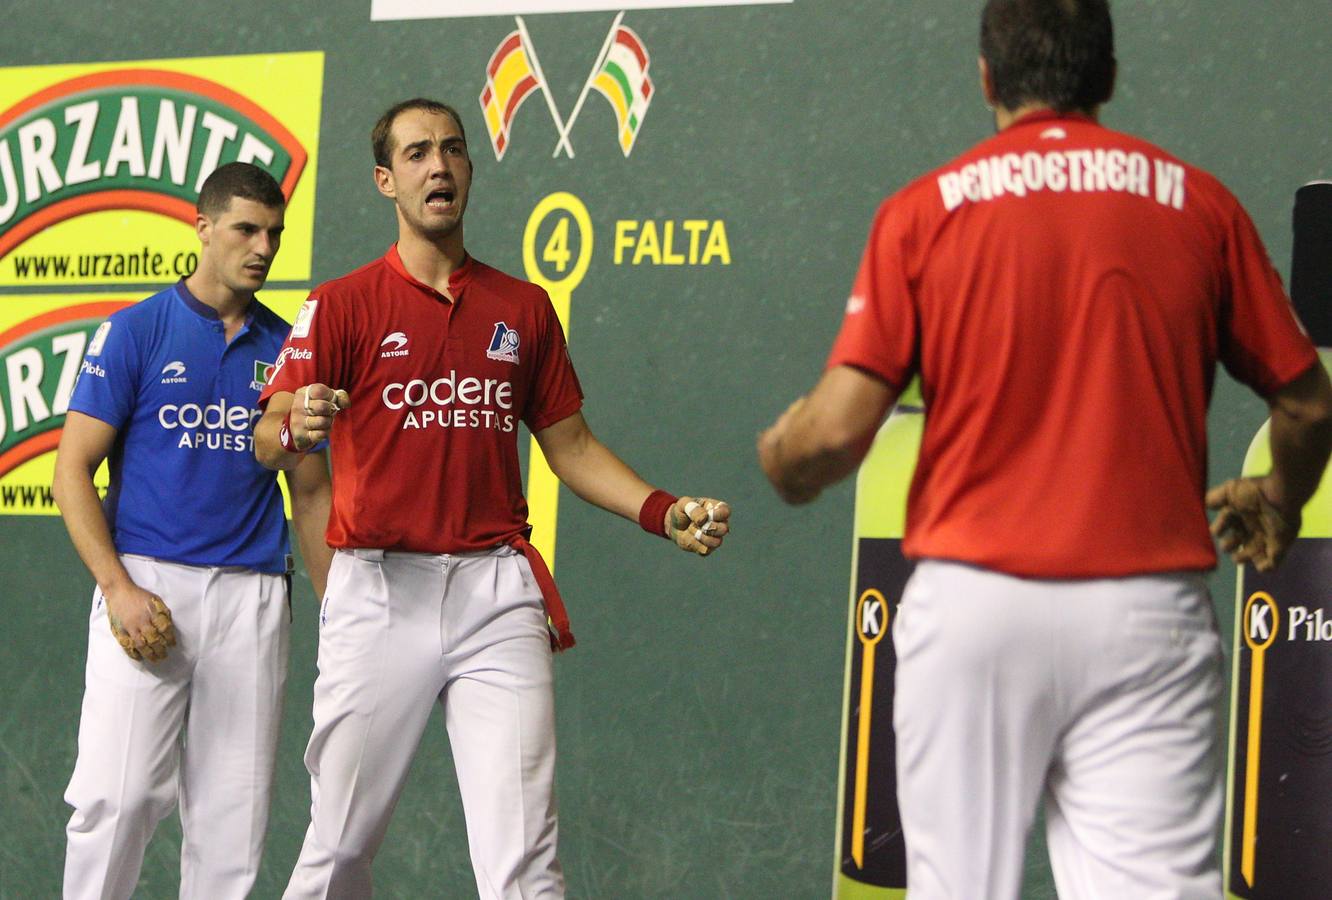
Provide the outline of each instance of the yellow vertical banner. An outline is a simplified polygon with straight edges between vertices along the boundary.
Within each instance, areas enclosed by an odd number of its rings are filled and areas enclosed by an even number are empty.
[[[889,603],[880,590],[871,587],[861,594],[855,613],[856,634],[862,645],[860,704],[855,767],[853,822],[851,834],[851,855],[857,866],[863,868],[865,864],[865,847],[866,813],[868,801],[868,776],[870,765],[871,724],[873,717],[875,647],[888,629]]]
[[[586,274],[593,252],[593,229],[587,208],[577,196],[567,192],[555,192],[542,199],[533,210],[525,228],[523,240],[523,259],[527,279],[546,290],[558,315],[567,341],[570,333],[570,319],[573,293]],[[531,540],[553,572],[555,566],[556,536],[559,483],[544,457],[534,436],[530,446],[526,495],[532,532]],[[571,240],[571,228],[577,228],[576,240]]]
[[[1276,639],[1279,626],[1279,609],[1271,595],[1263,591],[1257,591],[1249,599],[1243,608],[1242,623],[1244,640],[1252,654],[1250,674],[1247,752],[1241,846],[1242,850],[1241,871],[1246,883],[1251,887],[1255,884],[1255,855],[1257,831],[1258,792],[1263,711],[1263,694],[1266,651]]]
[[[893,691],[896,657],[889,628],[914,565],[901,554],[908,494],[923,432],[924,411],[918,383],[913,381],[879,431],[856,480],[848,638],[844,688],[835,863],[832,897],[836,900],[900,900],[905,894],[905,848],[897,805],[895,771],[896,741],[892,726]]]

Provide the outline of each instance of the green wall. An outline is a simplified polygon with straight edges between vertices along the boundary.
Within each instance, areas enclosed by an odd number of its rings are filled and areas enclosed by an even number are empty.
[[[709,493],[734,503],[736,532],[718,558],[694,560],[563,493],[557,571],[580,644],[558,661],[562,856],[572,897],[822,897],[831,883],[852,495],[848,482],[805,510],[783,508],[762,480],[753,453],[754,435],[815,379],[836,328],[872,213],[881,198],[991,131],[975,82],[976,3],[905,0],[795,0],[794,4],[628,12],[625,19],[648,47],[656,93],[631,156],[621,154],[607,102],[593,95],[571,133],[577,157],[551,158],[557,135],[542,97],[532,96],[515,118],[510,151],[499,163],[488,147],[477,101],[490,53],[513,26],[513,16],[372,24],[367,0],[291,5],[238,0],[212,7],[162,2],[114,5],[75,0],[60,4],[15,3],[0,34],[0,66],[320,50],[326,53],[315,225],[314,282],[339,275],[381,253],[395,237],[392,212],[371,186],[367,131],[384,106],[417,93],[448,99],[463,111],[476,165],[467,243],[476,256],[520,276],[522,230],[535,203],[552,191],[571,191],[589,207],[596,239],[591,269],[572,297],[571,345],[594,430],[647,478],[679,493]],[[1303,181],[1331,177],[1332,22],[1325,0],[1291,0],[1273,7],[1232,0],[1121,0],[1115,3],[1121,84],[1103,120],[1157,142],[1220,176],[1250,209],[1281,270],[1288,268],[1290,197]],[[68,810],[60,798],[74,760],[90,582],[55,518],[0,516],[0,682],[8,686],[0,724],[0,898],[57,894]],[[461,813],[442,726],[429,730],[375,870],[382,897],[472,895]],[[255,896],[277,896],[294,861],[306,820],[309,794],[301,761],[314,671],[315,601],[306,579],[298,591],[286,722],[268,853]],[[615,221],[619,220],[724,220],[732,262],[705,266],[614,264]],[[614,12],[526,16],[556,107],[568,117]],[[1211,426],[1213,479],[1236,472],[1263,406],[1224,377],[1218,381]],[[140,897],[175,896],[178,832],[165,824],[150,851]],[[1224,567],[1212,580],[1227,637],[1233,616],[1234,573]],[[1033,851],[1028,897],[1053,896],[1046,863]]]

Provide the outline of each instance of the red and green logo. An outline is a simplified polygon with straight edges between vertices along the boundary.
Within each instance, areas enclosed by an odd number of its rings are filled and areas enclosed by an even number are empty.
[[[20,465],[57,447],[76,380],[80,374],[88,342],[106,317],[117,310],[131,305],[131,301],[100,301],[61,308],[29,319],[0,334],[0,479]]]
[[[266,386],[269,382],[273,374],[275,367],[274,363],[255,361],[254,366],[254,381],[261,386]]]
[[[289,130],[253,101],[215,82],[177,72],[149,69],[121,69],[82,76],[47,87],[0,113],[0,257],[51,224],[87,213],[112,209],[149,210],[193,225],[198,192],[207,176],[220,165],[235,161],[252,162],[270,171],[290,199],[309,156]]]

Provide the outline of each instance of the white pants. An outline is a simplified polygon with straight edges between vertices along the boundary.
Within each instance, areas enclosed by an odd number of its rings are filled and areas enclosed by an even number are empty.
[[[130,660],[110,632],[102,592],[94,591],[77,763],[64,798],[75,810],[68,824],[64,882],[65,898],[129,898],[136,887],[147,844],[157,824],[178,802],[183,835],[180,897],[210,900],[246,897],[257,874],[266,829],[287,666],[290,614],[284,576],[237,568],[197,567],[126,555],[120,558],[136,584],[160,596],[171,610],[177,639],[166,660],[155,664]]]
[[[555,752],[552,656],[541,595],[525,558],[504,546],[487,554],[435,555],[340,550],[333,560],[321,621],[318,676],[314,689],[314,728],[305,757],[312,781],[312,820],[285,898],[365,898],[371,896],[371,867],[434,704],[442,706],[460,788],[478,894],[484,898],[562,898],[564,881],[556,855],[557,823],[553,785]]]
[[[1221,646],[1203,577],[1192,573],[1081,581],[1032,581],[947,562],[923,561],[910,579],[893,630],[897,662],[894,702],[899,800],[907,853],[907,880],[910,900],[999,900],[1019,897],[1026,837],[1044,795],[1050,859],[1061,899],[1220,898],[1221,878],[1215,854],[1222,804],[1219,727]]]

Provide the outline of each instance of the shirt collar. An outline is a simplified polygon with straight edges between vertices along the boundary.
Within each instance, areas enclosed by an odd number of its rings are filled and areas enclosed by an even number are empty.
[[[1009,127],[1058,120],[1071,120],[1094,124],[1095,120],[1087,114],[1080,111],[1073,110],[1062,112],[1049,108],[1039,109],[1025,114],[1011,122]]]
[[[407,271],[402,261],[395,241],[383,258],[389,267],[416,288],[448,303],[450,299],[432,287],[418,280]],[[449,291],[456,300],[461,298],[462,293],[474,274],[476,267],[470,254],[465,254],[462,265],[450,273],[448,281]]]
[[[185,278],[180,278],[175,287],[177,295],[185,306],[195,314],[209,321],[216,322],[220,321],[220,316],[217,310],[195,297],[186,285]],[[252,321],[254,312],[252,306],[247,306],[244,323],[247,327]]]
[[[176,285],[176,293],[186,307],[199,316],[212,321],[220,321],[220,316],[215,309],[196,298],[188,288],[183,277]]]

